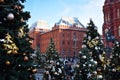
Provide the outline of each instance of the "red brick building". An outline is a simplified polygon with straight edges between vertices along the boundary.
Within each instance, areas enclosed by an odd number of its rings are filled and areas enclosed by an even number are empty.
[[[45,52],[47,48],[51,37],[53,38],[57,51],[59,52],[62,57],[72,57],[77,56],[82,44],[83,37],[86,31],[86,28],[82,25],[78,19],[79,18],[69,18],[64,17],[62,18],[56,23],[55,24],[53,28],[52,26],[52,30],[50,30],[47,24],[47,23],[39,21],[32,26],[30,30],[29,35],[34,38],[32,46],[35,49],[38,45],[40,48],[41,52],[45,53]]]
[[[105,37],[106,32],[109,30],[111,30],[112,36],[113,34],[115,38],[119,40],[120,40],[120,0],[105,0],[103,8],[104,19],[103,28],[103,34],[104,42],[106,38]],[[109,43],[110,46],[112,46],[112,43]]]

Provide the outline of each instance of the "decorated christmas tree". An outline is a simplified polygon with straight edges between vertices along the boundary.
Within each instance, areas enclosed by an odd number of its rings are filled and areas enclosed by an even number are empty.
[[[92,20],[91,19],[89,24],[88,22],[87,31],[83,41],[83,45],[87,47],[84,49],[84,47],[80,54],[81,56],[80,58],[84,56],[81,55],[86,55],[84,57],[86,56],[86,58],[88,61],[87,63],[86,61],[86,66],[87,65],[91,64],[92,66],[91,67],[92,68],[94,69],[92,69],[90,70],[94,72],[90,73],[92,72],[86,72],[92,74],[93,73],[95,72],[97,80],[103,80],[105,72],[106,64],[106,59],[105,55],[106,57],[105,53],[104,48],[101,38],[101,37],[97,30],[97,28],[94,24]],[[93,66],[92,64],[91,61],[92,60],[93,60],[92,62],[94,61],[96,65],[93,64]],[[80,60],[83,62],[86,60],[83,59]],[[87,50],[88,48],[88,51],[84,52],[84,50]],[[88,59],[87,55],[88,56],[90,57]],[[89,67],[90,66],[87,66],[85,67]],[[88,55],[89,53],[91,55]],[[85,66],[85,63],[83,65]],[[93,67],[94,66],[95,66],[95,68]],[[86,73],[84,74],[87,75]],[[86,70],[85,68],[84,70]]]
[[[107,75],[107,80],[119,80],[120,78],[120,42],[116,40],[115,40],[113,48],[113,51],[108,62],[108,65],[107,70],[108,68]]]
[[[23,3],[26,1],[24,0],[0,0],[0,80],[34,80],[34,76],[33,75],[36,71],[36,69],[32,66],[32,62],[31,53],[33,53],[33,49],[30,47],[31,45],[32,38],[29,37],[28,32],[29,31],[27,23],[26,23],[30,17],[30,16],[29,12],[25,11],[23,11],[24,8]]]
[[[46,80],[50,79],[53,80],[62,80],[64,77],[64,73],[63,62],[61,60],[60,56],[55,47],[55,45],[53,40],[51,37],[50,41],[49,46],[46,51],[46,63],[45,70],[43,78]]]
[[[33,54],[32,55],[33,61],[33,65],[38,68],[42,65],[42,54],[39,47],[36,47],[36,48]]]
[[[75,67],[75,80],[97,80],[97,69],[96,71],[97,67],[97,61],[93,60],[92,53],[88,51],[90,50],[84,45],[82,45],[82,48],[79,53],[79,57],[77,58],[79,58],[79,62],[78,63]]]

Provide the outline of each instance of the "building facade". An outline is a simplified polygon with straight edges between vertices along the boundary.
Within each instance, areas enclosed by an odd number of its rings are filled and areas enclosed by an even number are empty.
[[[118,40],[120,40],[120,0],[105,0],[103,7],[104,21],[102,29],[103,33],[103,37],[105,44],[105,46],[110,45],[108,46],[112,46],[112,41],[110,41],[108,40],[110,42],[106,42],[107,40],[106,39],[109,38],[113,39],[114,38]],[[114,35],[112,36],[113,37],[109,36],[106,38],[107,34],[108,30],[109,31],[110,35]]]
[[[86,31],[86,28],[82,25],[78,19],[79,18],[74,18],[62,17],[52,28],[51,30],[46,27],[43,25],[42,24],[42,29],[40,25],[37,26],[37,25],[30,27],[33,29],[30,29],[29,35],[33,38],[34,38],[33,42],[32,43],[32,47],[35,49],[37,46],[40,47],[41,52],[44,53],[45,53],[45,52],[48,47],[48,43],[49,45],[50,38],[53,38],[57,51],[59,52],[62,57],[72,57],[77,56],[79,51],[80,51],[82,44],[83,38]]]

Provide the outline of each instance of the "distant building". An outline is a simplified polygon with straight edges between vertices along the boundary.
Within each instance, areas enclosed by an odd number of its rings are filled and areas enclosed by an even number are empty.
[[[102,27],[103,33],[103,37],[105,44],[105,46],[110,46],[111,48],[112,44],[112,42],[115,38],[116,39],[120,41],[120,0],[105,0],[103,8],[104,19],[103,28]],[[107,34],[108,33],[110,34]]]
[[[55,24],[50,31],[50,28],[47,23],[43,21],[39,21],[33,24],[30,29],[29,35],[34,38],[32,45],[32,46],[34,49],[38,46],[39,46],[42,53],[46,53],[45,52],[48,46],[50,39],[51,38],[53,38],[57,51],[59,52],[62,57],[72,57],[77,56],[79,51],[80,51],[84,35],[86,31],[86,29],[81,23],[78,19],[79,18],[63,17],[56,23]]]

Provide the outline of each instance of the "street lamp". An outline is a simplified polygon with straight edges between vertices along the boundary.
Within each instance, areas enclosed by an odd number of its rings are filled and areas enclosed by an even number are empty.
[[[110,42],[114,42],[115,40],[115,38],[112,33],[110,28],[105,30],[105,35],[106,45],[106,49],[107,57],[111,56],[110,55],[109,53],[110,53],[112,49],[110,48],[109,43]]]

